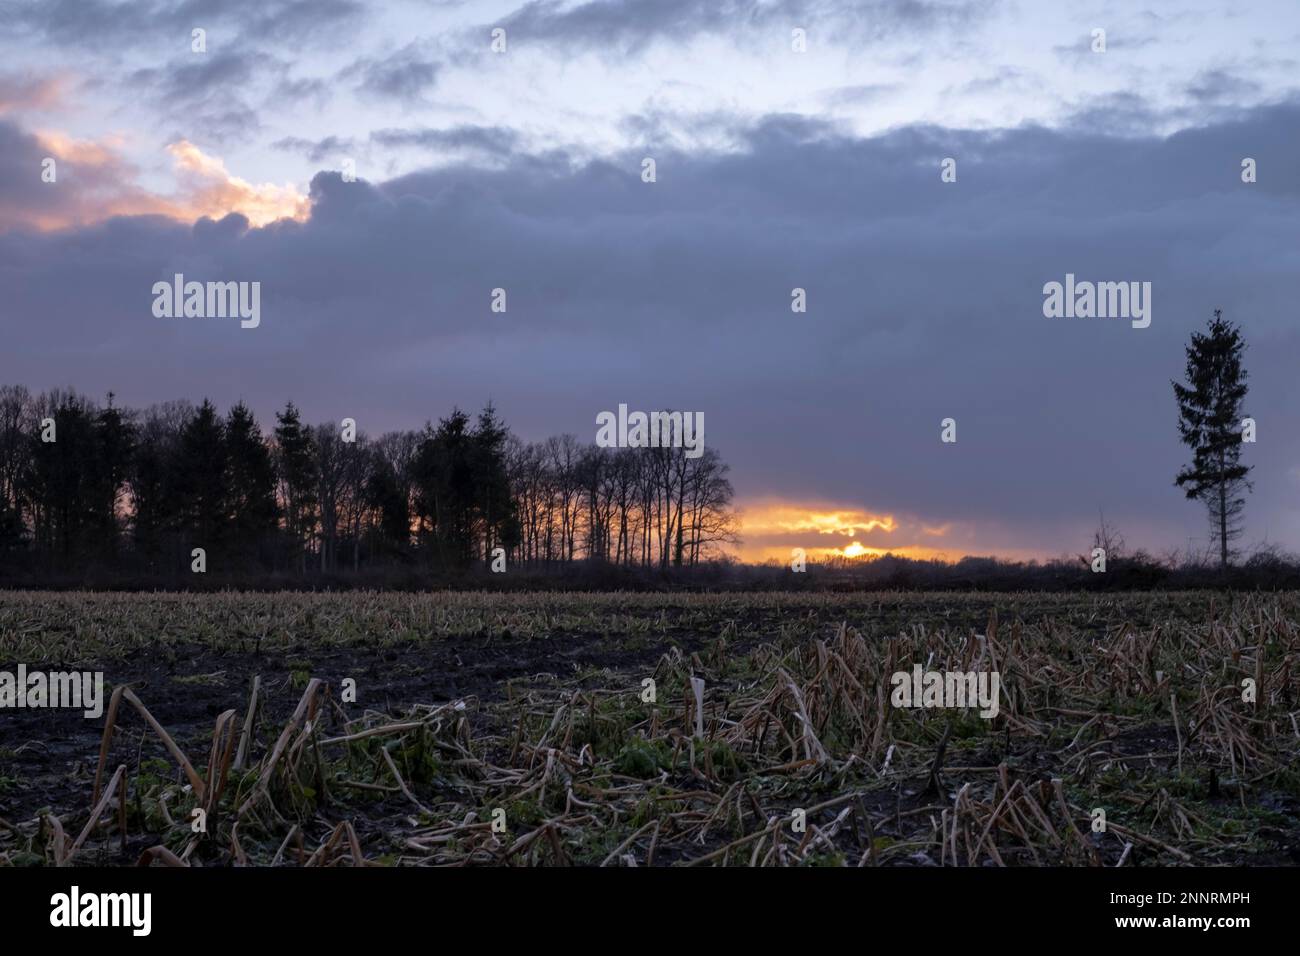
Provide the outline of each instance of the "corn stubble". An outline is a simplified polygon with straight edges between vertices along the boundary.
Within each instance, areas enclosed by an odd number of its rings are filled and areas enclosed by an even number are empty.
[[[1201,865],[1300,862],[1297,597],[1293,595],[683,595],[121,595],[16,593],[0,602],[0,645],[5,658],[104,667],[176,641],[229,651],[252,668],[267,647],[309,656],[326,648],[351,654],[358,672],[392,647],[430,647],[455,639],[459,661],[478,641],[503,653],[583,633],[610,652],[595,667],[557,658],[549,669],[508,675],[483,691],[450,699],[397,699],[379,675],[361,682],[363,705],[342,702],[337,688],[315,674],[251,673],[204,733],[173,734],[150,712],[149,695],[175,694],[175,688],[116,686],[105,710],[97,754],[87,733],[85,760],[96,760],[82,806],[49,806],[27,818],[0,818],[0,865],[291,866],[646,865],[1055,866]],[[969,711],[895,708],[890,702],[890,675],[920,662],[936,670],[999,671],[1003,688],[999,715],[988,721]],[[692,677],[706,680],[700,738]],[[656,701],[641,699],[645,677],[655,679]],[[1255,684],[1256,702],[1242,701],[1246,679]]]

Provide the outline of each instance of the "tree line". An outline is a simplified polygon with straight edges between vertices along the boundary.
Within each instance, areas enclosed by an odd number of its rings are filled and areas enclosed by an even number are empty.
[[[370,437],[349,420],[309,426],[291,401],[266,430],[242,401],[222,414],[212,402],[172,401],[137,410],[120,407],[110,392],[103,404],[64,388],[41,393],[0,385],[0,562],[33,573],[72,575],[91,567],[126,569],[138,575],[176,577],[192,572],[195,549],[202,549],[206,569],[244,577],[260,572],[305,575],[407,565],[453,573],[504,558],[506,568],[563,569],[579,563],[659,569],[695,567],[738,539],[728,468],[713,448],[692,459],[680,448],[604,448],[564,435],[528,444],[512,434],[490,403],[474,418],[457,408],[434,424]]]
[[[192,571],[194,548],[226,578],[249,579],[262,572],[303,576],[402,566],[456,573],[504,555],[507,567],[549,571],[582,565],[667,571],[706,563],[739,540],[728,467],[713,448],[694,458],[682,447],[603,448],[565,435],[527,444],[512,434],[489,403],[474,419],[459,409],[420,430],[391,431],[373,439],[349,422],[308,425],[292,402],[275,415],[275,425],[266,431],[242,401],[222,415],[211,402],[174,401],[136,410],[119,407],[110,392],[103,405],[67,389],[33,394],[22,386],[0,386],[0,584],[20,573],[27,579],[71,578],[86,569],[108,568],[173,580]],[[1221,570],[1237,555],[1231,543],[1240,535],[1250,468],[1240,462],[1243,445],[1255,441],[1255,422],[1244,414],[1247,380],[1242,331],[1216,311],[1204,332],[1193,332],[1186,350],[1185,380],[1173,382],[1180,438],[1193,455],[1174,483],[1206,508]]]

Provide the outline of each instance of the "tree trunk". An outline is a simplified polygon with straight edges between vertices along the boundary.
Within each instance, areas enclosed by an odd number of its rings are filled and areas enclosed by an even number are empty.
[[[1221,568],[1226,569],[1228,565],[1228,537],[1226,507],[1227,490],[1226,481],[1223,476],[1225,467],[1224,456],[1221,451],[1219,457],[1220,473],[1218,486],[1219,498],[1219,515],[1221,555]]]
[[[1228,539],[1226,513],[1226,490],[1225,483],[1221,481],[1219,487],[1219,514],[1221,554],[1221,567],[1226,569],[1228,565]]]

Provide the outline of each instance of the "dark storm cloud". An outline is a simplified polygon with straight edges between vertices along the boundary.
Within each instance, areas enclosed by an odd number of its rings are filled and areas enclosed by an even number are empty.
[[[1169,380],[1181,375],[1185,339],[1218,307],[1245,327],[1252,390],[1246,410],[1260,421],[1261,441],[1246,452],[1257,487],[1247,511],[1249,536],[1300,546],[1296,496],[1300,457],[1295,368],[1299,356],[1294,231],[1300,204],[1300,106],[1284,104],[1165,138],[1115,137],[1086,127],[975,132],[915,126],[860,140],[827,125],[785,116],[734,132],[747,146],[736,154],[656,154],[658,182],[640,181],[641,152],[577,166],[563,156],[515,156],[501,169],[454,166],[376,184],[317,175],[312,220],[247,231],[241,218],[189,227],[158,219],[121,219],[67,234],[0,234],[6,341],[0,379],[40,387],[68,383],[139,405],[174,396],[248,399],[265,416],[290,397],[321,420],[353,416],[372,433],[492,399],[525,438],[569,430],[590,440],[599,410],[672,407],[705,412],[706,438],[729,460],[740,494],[837,501],[939,523],[982,522],[984,547],[1064,549],[1095,525],[1099,507],[1134,545],[1178,546],[1205,533],[1203,514],[1171,485],[1182,459]],[[151,284],[179,272],[196,279],[262,281],[262,323],[255,331],[221,320],[153,318]],[[1093,281],[1152,281],[1153,323],[1140,331],[1122,320],[1044,319],[1042,286],[1069,273]],[[939,421],[957,418],[958,444],[939,442]],[[1240,182],[1242,157],[1259,161],[1259,183]],[[807,289],[808,314],[790,312],[791,288]],[[940,183],[942,158],[958,160],[958,182]],[[507,289],[508,312],[490,312],[491,289]]]

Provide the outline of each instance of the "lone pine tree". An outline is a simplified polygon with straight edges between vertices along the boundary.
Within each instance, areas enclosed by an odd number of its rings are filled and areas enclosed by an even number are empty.
[[[1179,409],[1179,429],[1182,442],[1193,451],[1192,463],[1179,472],[1174,483],[1185,490],[1187,498],[1201,501],[1207,507],[1214,536],[1218,538],[1221,566],[1226,567],[1230,557],[1229,542],[1241,533],[1240,517],[1245,504],[1241,489],[1252,489],[1246,478],[1251,467],[1239,463],[1243,435],[1242,404],[1247,392],[1247,373],[1240,362],[1246,345],[1238,327],[1222,318],[1221,310],[1216,310],[1206,333],[1193,332],[1186,353],[1186,384],[1172,383]]]

